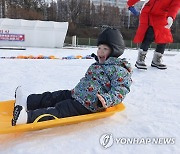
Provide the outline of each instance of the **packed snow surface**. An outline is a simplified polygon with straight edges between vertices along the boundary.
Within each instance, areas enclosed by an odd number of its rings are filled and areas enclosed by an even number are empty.
[[[159,70],[150,66],[153,54],[153,50],[149,51],[147,57],[146,62],[148,66],[148,70],[139,70],[134,66],[137,56],[137,49],[126,49],[122,57],[127,59],[132,64],[133,70],[131,91],[124,100],[125,110],[110,117],[98,120],[71,125],[56,127],[37,131],[14,134],[0,135],[0,154],[60,154],[108,154],[145,154],[179,154],[180,152],[180,91],[180,52],[174,51],[166,51],[162,61],[167,64],[168,70]],[[22,85],[24,89],[24,93],[41,93],[45,91],[53,91],[63,89],[72,89],[84,75],[87,69],[96,60],[92,59],[74,59],[70,60],[52,59],[4,59],[0,58],[0,101],[14,99],[14,92],[17,86]],[[0,57],[8,57],[22,55],[32,55],[36,56],[41,55],[48,56],[52,55],[59,57],[74,55],[80,55],[85,56],[96,52],[97,48],[68,48],[58,49],[28,48],[25,50],[6,50],[0,49]],[[106,145],[102,143],[104,136],[109,136],[111,141]],[[113,142],[109,148],[107,145]]]

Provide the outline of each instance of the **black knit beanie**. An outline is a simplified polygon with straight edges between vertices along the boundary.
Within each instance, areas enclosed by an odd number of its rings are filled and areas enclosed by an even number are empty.
[[[98,47],[101,44],[105,44],[109,46],[112,50],[111,55],[110,53],[109,57],[118,57],[122,55],[124,51],[125,47],[124,41],[122,36],[119,30],[118,30],[114,28],[109,27],[107,28],[103,31],[102,31],[98,37],[97,44]]]

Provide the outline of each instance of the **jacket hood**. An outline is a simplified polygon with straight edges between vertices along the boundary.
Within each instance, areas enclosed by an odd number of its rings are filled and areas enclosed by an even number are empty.
[[[127,72],[132,72],[131,65],[126,59],[127,58],[121,58],[123,59],[114,57],[109,57],[105,62],[104,64],[100,64],[97,62],[94,64],[105,65],[117,65],[125,68],[129,71]]]

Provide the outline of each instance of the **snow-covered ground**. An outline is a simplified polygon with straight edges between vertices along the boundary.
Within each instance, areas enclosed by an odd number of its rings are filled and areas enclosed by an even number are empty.
[[[122,57],[126,57],[132,64],[134,72],[132,77],[133,83],[131,87],[131,91],[127,96],[124,101],[126,108],[123,112],[120,112],[110,117],[103,119],[71,125],[63,126],[47,129],[31,132],[16,134],[0,135],[0,154],[40,154],[44,153],[49,154],[97,154],[107,153],[118,154],[160,154],[179,154],[180,152],[180,93],[180,52],[167,52],[163,58],[168,67],[168,70],[160,70],[150,67],[151,60],[154,52],[149,51],[147,57],[148,71],[138,70],[134,67],[137,55],[137,50],[126,49]],[[77,84],[88,68],[94,61],[93,59],[67,60],[33,59],[0,59],[0,101],[14,99],[14,93],[15,89],[18,85],[22,85],[25,89],[24,93],[40,93],[46,91],[52,91],[62,89],[71,89]],[[37,56],[41,54],[45,56],[53,55],[59,57],[73,55],[88,55],[93,52],[96,53],[96,48],[58,49],[46,49],[28,48],[24,51],[12,50],[0,50],[0,57],[4,56],[31,55]],[[100,143],[100,138],[104,134],[112,134],[114,144],[108,148],[104,148]],[[136,144],[124,144],[131,139],[137,140]],[[169,144],[164,143],[169,139]],[[156,144],[155,140],[160,142]]]

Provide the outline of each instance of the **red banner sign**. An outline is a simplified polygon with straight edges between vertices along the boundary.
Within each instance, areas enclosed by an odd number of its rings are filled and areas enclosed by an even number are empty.
[[[10,33],[5,34],[1,33],[3,34],[0,34],[0,41],[25,41],[25,35],[23,34],[8,34]]]

